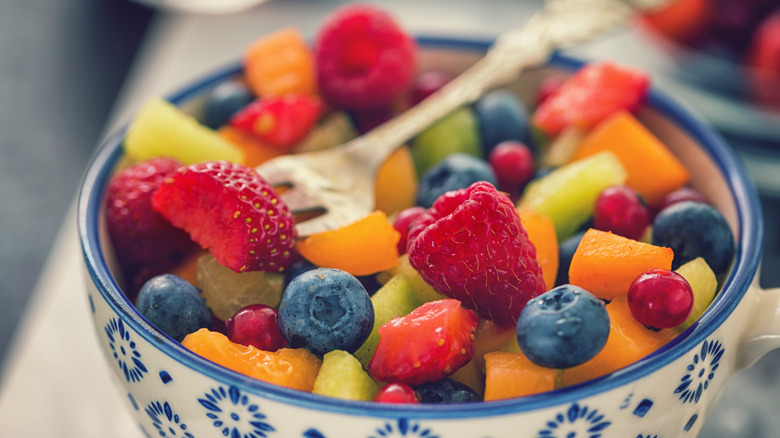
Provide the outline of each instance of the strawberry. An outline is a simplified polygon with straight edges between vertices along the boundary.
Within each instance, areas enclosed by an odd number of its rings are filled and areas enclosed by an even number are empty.
[[[515,324],[522,309],[528,301],[546,290],[540,267],[536,259],[536,251],[521,223],[519,216],[508,196],[498,191],[489,182],[479,181],[466,188],[448,192],[440,196],[429,210],[415,220],[409,233],[407,249],[410,263],[428,283],[448,297],[462,301],[464,306],[474,310],[482,317],[502,326]]]
[[[476,344],[474,334],[479,319],[473,311],[463,308],[458,300],[450,299],[443,299],[423,304],[406,316],[394,318],[378,329],[380,339],[377,347],[368,365],[368,371],[374,379],[384,382],[399,382],[414,386],[427,382],[437,381],[455,372],[472,359]]]
[[[542,102],[533,115],[532,122],[548,135],[555,136],[568,126],[576,126],[586,131],[619,110],[635,111],[645,99],[650,82],[647,73],[606,61],[585,65],[563,83],[557,91]]]
[[[168,158],[154,158],[133,165],[122,170],[113,176],[108,185],[105,202],[107,230],[123,274],[128,282],[130,289],[134,290],[147,279],[175,266],[182,261],[198,247],[186,233],[170,224],[167,220],[152,208],[152,195],[163,180],[182,165],[178,161]]]
[[[300,94],[288,94],[281,96],[274,96],[257,99],[238,111],[230,120],[231,125],[243,131],[247,132],[268,145],[286,152],[305,137],[310,132],[317,122],[323,110],[323,104],[319,98],[312,96]]]
[[[228,161],[209,161],[182,167],[166,179],[155,192],[152,199],[152,206],[176,226],[184,229],[193,240],[208,250],[219,263],[237,272],[260,270],[265,271],[282,271],[293,262],[293,248],[296,236],[292,214],[267,181],[262,178],[254,169]]]
[[[317,38],[315,53],[315,66],[320,90],[327,101],[335,107],[347,110],[386,108],[411,89],[417,66],[417,46],[410,34],[400,27],[397,21],[385,11],[375,6],[366,4],[350,4],[341,7],[326,18]]]

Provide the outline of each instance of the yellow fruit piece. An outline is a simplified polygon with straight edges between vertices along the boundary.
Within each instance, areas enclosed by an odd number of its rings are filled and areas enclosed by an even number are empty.
[[[402,146],[391,154],[378,170],[375,189],[376,209],[385,212],[388,216],[399,212],[414,205],[418,186],[418,179],[411,151],[408,146]]]
[[[244,156],[241,150],[215,131],[201,124],[193,117],[172,104],[160,98],[155,98],[148,101],[131,122],[124,140],[124,150],[128,156],[137,161],[141,161],[160,156],[174,158],[186,165],[204,161],[223,160],[239,163],[244,163]]]
[[[391,277],[397,274],[403,275],[407,280],[414,296],[419,304],[437,300],[447,298],[424,280],[417,270],[409,262],[408,254],[404,254],[399,257],[398,265],[386,272],[378,276],[380,283],[383,277],[387,276]]]
[[[536,260],[540,265],[546,288],[551,290],[555,285],[559,263],[559,248],[557,236],[554,224],[550,218],[529,208],[520,206],[517,209],[522,224],[528,235],[529,239],[534,246],[536,251]]]
[[[204,328],[186,336],[182,342],[184,347],[203,357],[227,368],[248,376],[271,383],[290,388],[308,392],[312,390],[321,365],[321,360],[305,349],[295,349],[283,348],[273,352],[264,351],[251,346],[246,346],[232,342],[224,335]]]
[[[319,93],[315,73],[313,54],[305,38],[299,29],[291,28],[284,28],[259,38],[248,47],[244,54],[244,68],[245,78],[249,86],[256,95],[261,97],[276,96],[292,93],[312,95]]]
[[[693,307],[689,316],[683,324],[679,328],[684,330],[694,323],[704,312],[709,306],[713,300],[717,292],[718,283],[716,276],[703,257],[698,257],[680,266],[676,271],[686,279],[692,288],[694,299]]]
[[[236,272],[218,263],[211,254],[206,254],[198,259],[195,274],[195,285],[201,290],[201,294],[209,308],[216,317],[223,321],[231,317],[240,309],[251,304],[264,304],[275,308],[281,300],[284,278],[284,274],[262,271]]]
[[[496,351],[485,354],[486,374],[484,401],[512,398],[525,396],[554,390],[558,370],[550,368],[541,367],[532,363],[523,353],[516,353]]]
[[[335,230],[331,230],[309,236],[296,242],[296,248],[302,256],[315,265],[320,267],[340,269],[356,276],[368,275],[393,268],[398,265],[398,256],[397,243],[401,236],[392,226],[384,212],[376,211],[356,222]]]
[[[367,366],[376,349],[379,342],[379,336],[378,329],[395,317],[407,315],[419,305],[412,292],[409,280],[404,275],[397,274],[386,283],[375,293],[371,297],[375,316],[372,331],[368,337],[354,355],[363,365]]]
[[[356,400],[371,401],[379,388],[377,384],[363,368],[362,364],[352,355],[345,351],[335,350],[325,354],[318,374],[314,382],[312,392],[316,394],[348,400]]]

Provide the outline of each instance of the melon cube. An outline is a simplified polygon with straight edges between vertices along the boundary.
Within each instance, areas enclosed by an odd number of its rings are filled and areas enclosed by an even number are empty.
[[[313,385],[312,393],[348,400],[358,400],[371,401],[379,388],[377,384],[364,369],[360,361],[346,351],[336,350],[326,353],[323,357],[322,364]]]
[[[700,317],[709,306],[713,300],[717,292],[718,283],[715,273],[701,256],[680,266],[676,271],[686,279],[692,288],[694,299],[693,307],[689,316],[686,320],[680,327],[682,329],[688,328]]]
[[[619,111],[593,129],[582,141],[571,160],[577,160],[606,150],[613,151],[627,171],[626,185],[637,191],[651,206],[660,203],[665,195],[685,185],[690,179],[689,171],[670,150],[633,115],[626,111]]]
[[[556,380],[559,370],[539,366],[533,363],[522,353],[496,351],[485,354],[486,374],[484,401],[503,399],[530,395],[550,391],[555,388]]]
[[[174,105],[160,98],[154,98],[147,102],[134,118],[129,127],[123,145],[126,153],[132,160],[141,161],[155,157],[164,156],[174,158],[186,165],[204,161],[223,160],[244,164],[244,154],[240,149],[215,131],[201,124],[192,116],[184,112]]]
[[[240,309],[251,304],[263,304],[273,307],[277,307],[281,299],[284,278],[284,274],[260,271],[254,271],[238,273],[218,263],[212,255],[208,254],[198,259],[196,270],[196,278],[195,285],[201,290],[201,294],[206,301],[206,305],[211,309],[214,316],[224,321],[232,316]]]
[[[675,329],[665,329],[658,331],[650,330],[634,319],[628,306],[627,295],[623,294],[615,298],[606,305],[610,320],[610,330],[606,344],[596,356],[582,364],[565,370],[563,374],[563,383],[568,386],[576,384],[602,376],[631,364],[649,355],[673,339],[679,332]]]
[[[565,240],[593,215],[595,202],[601,192],[607,187],[623,184],[627,176],[625,169],[615,154],[609,151],[605,151],[560,167],[543,177],[528,184],[519,202],[519,206],[529,208],[547,216],[553,221],[559,242]]]
[[[636,277],[649,269],[654,268],[670,270],[674,255],[671,248],[657,246],[627,238],[613,233],[589,228],[583,236],[575,252],[569,267],[569,282],[580,287],[605,300],[611,300],[618,295],[627,293],[630,286]]]
[[[354,354],[357,359],[364,365],[368,364],[375,351],[379,341],[379,337],[378,328],[397,316],[404,316],[408,314],[417,307],[417,301],[414,296],[409,282],[405,276],[399,274],[394,276],[375,293],[371,298],[375,314],[373,327],[371,332],[366,340],[363,344]]]

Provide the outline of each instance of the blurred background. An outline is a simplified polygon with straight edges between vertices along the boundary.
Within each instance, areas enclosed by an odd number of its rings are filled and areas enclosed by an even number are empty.
[[[39,381],[52,365],[42,366],[39,375],[29,371],[29,364],[45,361],[79,367],[79,361],[65,359],[90,353],[74,345],[95,343],[92,338],[64,339],[45,321],[55,317],[67,325],[70,309],[54,299],[52,289],[75,289],[56,299],[84,306],[80,284],[72,287],[58,266],[79,258],[79,253],[63,235],[75,232],[72,206],[83,171],[100,140],[147,97],[171,92],[175,87],[240,57],[241,49],[254,38],[284,24],[297,25],[311,37],[326,13],[344,1],[308,0],[276,0],[253,6],[254,0],[138,0],[17,0],[0,1],[0,220],[0,373],[0,436],[11,436],[2,430],[26,431],[25,436],[54,436],[48,431],[59,430],[58,436],[107,436],[101,428],[108,424],[120,429],[129,425],[120,413],[97,420],[84,407],[85,424],[74,407],[65,414],[45,413],[51,424],[34,424],[22,414],[28,402],[37,409],[50,394],[34,392],[47,385],[56,387],[56,397],[72,397],[80,387],[64,382],[73,370],[61,369],[44,384]],[[762,195],[766,228],[765,251],[761,283],[765,287],[780,287],[780,238],[775,225],[780,217],[780,121],[776,83],[768,90],[742,69],[750,43],[770,11],[780,6],[780,0],[678,0],[680,6],[671,12],[571,51],[583,57],[609,56],[649,70],[657,84],[688,103],[714,124],[743,157]],[[374,1],[396,14],[407,28],[416,33],[486,37],[523,23],[532,12],[541,7],[542,0],[422,1]],[[780,402],[780,356],[777,351],[735,378],[702,437],[777,437],[777,407]],[[780,42],[775,49],[754,62],[780,66]],[[135,437],[139,432],[130,424],[128,430],[107,435]],[[780,41],[780,17],[767,32]],[[755,97],[774,94],[774,102]],[[216,15],[216,7],[232,8]]]

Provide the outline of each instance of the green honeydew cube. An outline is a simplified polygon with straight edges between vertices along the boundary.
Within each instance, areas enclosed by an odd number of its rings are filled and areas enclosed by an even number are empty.
[[[686,279],[692,288],[694,299],[692,311],[686,321],[678,327],[684,330],[691,326],[704,312],[712,302],[717,292],[718,283],[716,276],[713,271],[701,256],[682,265],[675,271]]]
[[[375,293],[371,298],[375,314],[374,325],[372,331],[367,339],[359,349],[355,352],[355,356],[363,365],[367,366],[373,355],[379,342],[379,337],[378,329],[396,316],[404,316],[408,314],[417,307],[418,303],[413,293],[409,281],[402,275],[398,274],[394,276]]]
[[[611,186],[624,184],[628,174],[615,154],[609,151],[604,151],[559,167],[543,177],[529,184],[519,202],[520,206],[527,207],[546,215],[552,220],[559,241],[563,241],[572,234],[593,215],[595,202],[602,191]]]
[[[377,384],[367,373],[360,362],[352,355],[345,351],[335,350],[325,354],[319,371],[314,383],[312,393],[341,399],[371,401],[379,388]]]
[[[127,155],[134,160],[141,161],[159,156],[165,156],[176,159],[186,165],[204,161],[223,160],[239,163],[243,161],[243,152],[215,131],[201,124],[193,117],[161,98],[154,98],[146,103],[130,124],[124,143],[124,149]]]
[[[462,107],[449,114],[430,126],[413,139],[412,155],[418,175],[422,175],[427,170],[448,156],[455,153],[464,153],[483,158],[483,150],[479,130],[479,123],[476,116],[470,107]]]

